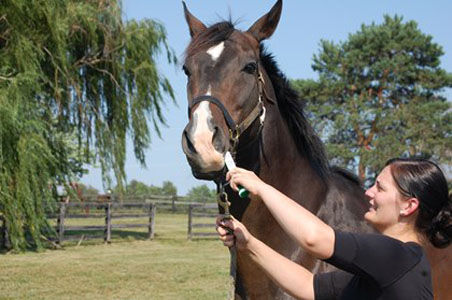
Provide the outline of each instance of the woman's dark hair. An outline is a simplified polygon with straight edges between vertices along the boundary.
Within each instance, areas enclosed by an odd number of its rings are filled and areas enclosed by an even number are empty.
[[[427,236],[430,241],[435,247],[442,248],[446,247],[451,243],[452,229],[452,220],[451,216],[452,202],[448,190],[447,180],[439,167],[434,163],[425,159],[415,158],[396,158],[388,161],[385,166],[390,166],[390,170],[393,178],[397,185],[398,189],[403,196],[417,198],[419,202],[419,213],[415,225],[417,230]]]

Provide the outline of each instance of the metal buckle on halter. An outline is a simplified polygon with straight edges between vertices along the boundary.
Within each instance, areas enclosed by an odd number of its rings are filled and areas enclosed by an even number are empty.
[[[264,105],[262,107],[262,113],[260,117],[259,118],[261,126],[265,125],[264,124],[266,113],[266,109]]]
[[[262,82],[262,84],[265,84],[265,81],[261,72],[259,70],[258,76],[258,80]]]
[[[226,192],[224,191],[222,192],[220,192],[217,196],[217,201],[220,206],[223,207],[224,211],[224,219],[228,219],[231,218],[230,211],[229,213],[229,208],[231,204],[232,203],[228,201],[228,196]]]
[[[239,127],[237,124],[236,127],[233,129],[229,129],[229,134],[231,142],[232,140],[235,143],[237,143],[239,139],[240,135],[240,132]]]

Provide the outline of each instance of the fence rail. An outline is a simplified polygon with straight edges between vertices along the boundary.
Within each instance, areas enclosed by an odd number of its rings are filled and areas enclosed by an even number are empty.
[[[82,235],[80,239],[86,239],[103,238],[105,242],[109,243],[111,240],[112,229],[129,228],[137,228],[148,227],[147,239],[154,239],[156,206],[154,203],[138,204],[133,204],[129,203],[124,205],[112,203],[105,203],[101,204],[97,203],[60,203],[60,208],[59,213],[57,216],[57,232],[58,242],[61,243],[66,240],[73,240],[75,236],[66,236],[65,233],[69,231],[96,231],[103,230],[104,232],[102,236]],[[65,220],[72,218],[105,218],[105,225],[97,225],[69,226],[65,225]],[[137,218],[142,218],[147,216],[150,220],[146,223],[134,224],[112,224],[112,219]],[[67,210],[72,207],[85,209],[90,208],[104,209],[104,214],[97,213],[95,214],[68,214]],[[112,213],[113,208],[136,208],[147,209],[147,213],[132,214],[128,213]]]
[[[81,240],[102,239],[108,243],[111,241],[112,233],[115,229],[132,228],[148,228],[146,238],[153,239],[155,234],[155,223],[156,207],[169,207],[171,211],[176,211],[188,213],[188,238],[215,236],[215,218],[218,213],[218,208],[217,204],[209,203],[178,201],[174,201],[174,199],[164,200],[153,200],[136,203],[127,203],[107,202],[103,203],[95,202],[81,202],[59,203],[52,213],[47,214],[47,219],[56,219],[56,231],[57,235],[54,241],[60,244],[65,241]],[[0,244],[7,249],[11,247],[7,225],[2,215],[0,215]],[[71,225],[69,219],[82,219],[88,221],[88,219],[106,219],[103,225]],[[115,224],[114,220],[126,219],[127,218],[131,219],[138,218],[148,218],[147,222],[136,224]],[[93,235],[95,231],[103,231],[102,234]],[[207,228],[212,228],[212,231],[206,232]],[[207,222],[206,218],[211,218],[211,222]],[[122,212],[118,212],[117,209],[122,209]],[[80,234],[76,234],[77,230]]]
[[[216,236],[217,234],[215,230],[215,219],[218,213],[213,211],[213,209],[217,209],[217,204],[212,204],[202,205],[190,204],[188,212],[188,239],[191,240],[195,237],[203,237]],[[212,218],[212,222],[206,223],[196,223],[197,218]],[[212,232],[204,232],[194,231],[194,228],[213,228]],[[211,210],[211,212],[206,212],[206,210]],[[201,212],[197,212],[197,210],[202,210]]]

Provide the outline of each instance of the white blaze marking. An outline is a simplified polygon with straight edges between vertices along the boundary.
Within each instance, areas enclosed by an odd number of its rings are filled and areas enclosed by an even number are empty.
[[[211,96],[211,85],[209,85],[208,89],[205,95],[210,96]]]
[[[222,53],[224,49],[224,42],[222,42],[217,45],[212,47],[207,50],[207,53],[211,56],[213,61],[215,61],[219,58]]]
[[[212,118],[212,114],[209,106],[210,102],[206,101],[202,101],[196,109],[193,114],[196,121],[195,132],[193,132],[193,140],[194,146],[198,153],[201,158],[201,165],[204,172],[216,171],[220,170],[223,166],[223,155],[217,151],[214,147],[212,143],[213,133],[209,128],[209,123]],[[208,94],[210,91],[210,85],[209,88]]]
[[[195,136],[201,132],[207,131],[210,132],[208,127],[207,125],[209,120],[212,116],[211,112],[209,108],[209,102],[207,101],[202,101],[197,108],[194,113],[195,116],[197,121],[196,125],[196,131],[194,134]]]

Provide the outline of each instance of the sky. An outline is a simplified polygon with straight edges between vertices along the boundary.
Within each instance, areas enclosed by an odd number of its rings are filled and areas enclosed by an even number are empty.
[[[423,33],[433,36],[433,41],[442,46],[445,53],[441,59],[441,67],[447,71],[452,73],[452,40],[451,36],[452,22],[450,15],[452,11],[452,1],[448,0],[429,1],[419,0],[320,0],[314,1],[284,0],[281,19],[273,36],[265,43],[269,51],[273,53],[282,71],[291,79],[300,79],[317,78],[311,67],[313,55],[319,53],[319,43],[322,39],[336,42],[345,41],[350,33],[358,31],[362,24],[382,23],[384,14],[403,16],[404,21],[415,20]],[[144,183],[161,186],[164,181],[170,181],[177,187],[179,195],[185,195],[192,187],[206,184],[213,188],[214,184],[210,182],[197,180],[192,175],[181,146],[181,134],[187,122],[186,78],[181,69],[182,65],[168,65],[164,54],[158,59],[159,69],[170,81],[175,91],[176,104],[167,96],[167,104],[164,113],[168,126],[161,128],[162,140],[152,131],[152,144],[146,154],[147,168],[143,168],[134,157],[131,142],[128,143],[125,169],[128,181],[135,179]],[[146,18],[157,20],[165,26],[169,44],[181,62],[184,51],[190,40],[190,36],[183,12],[182,0],[123,0],[123,15],[125,20],[141,20]],[[259,18],[270,10],[277,0],[185,0],[187,6],[191,13],[207,25],[229,18],[237,22],[236,28],[246,30]],[[89,173],[83,176],[81,182],[95,187],[102,192],[105,188],[102,183],[100,169],[88,166]],[[447,91],[448,98],[452,100],[452,93]]]

